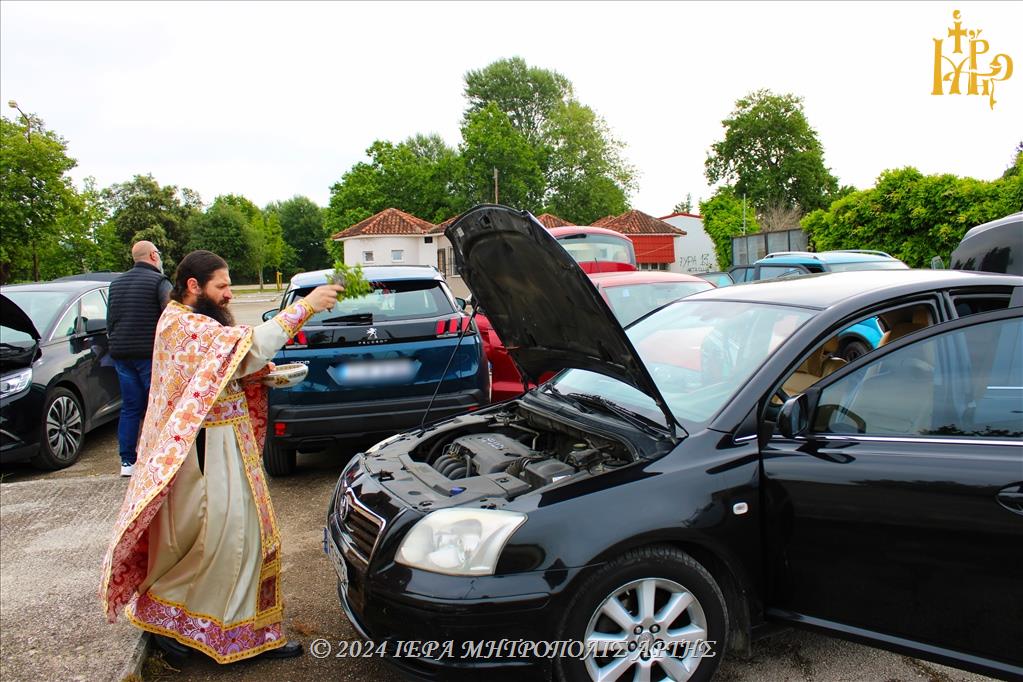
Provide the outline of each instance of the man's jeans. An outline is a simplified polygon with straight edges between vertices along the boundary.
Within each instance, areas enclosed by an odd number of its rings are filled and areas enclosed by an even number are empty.
[[[137,457],[136,449],[141,423],[146,410],[150,385],[152,360],[135,360],[115,359],[114,361],[120,384],[122,399],[122,404],[118,429],[119,450],[122,465],[134,465]]]

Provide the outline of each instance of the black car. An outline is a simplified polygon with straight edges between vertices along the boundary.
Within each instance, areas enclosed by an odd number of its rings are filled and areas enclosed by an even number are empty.
[[[78,460],[85,435],[94,428],[118,416],[121,403],[119,382],[108,348],[106,328],[108,281],[67,281],[8,286],[0,290],[0,385],[0,463],[28,460],[40,468],[57,469],[69,466]]]
[[[951,256],[951,268],[972,271],[993,272],[1023,275],[1023,212],[1018,212],[972,228],[966,234]]]
[[[989,674],[1022,676],[1023,548],[1023,277],[915,270],[833,273],[706,291],[667,305],[622,330],[589,281],[532,216],[500,206],[474,208],[447,228],[460,271],[528,379],[563,369],[555,378],[517,399],[387,439],[353,459],[339,481],[328,510],[324,547],[336,568],[342,608],[361,635],[392,646],[390,661],[412,675],[446,680],[460,671],[478,677],[495,669],[551,668],[559,679],[708,679],[729,647],[747,650],[751,639],[778,624],[801,626]],[[851,324],[874,315],[886,320],[887,331],[878,348],[849,363],[833,356],[836,336]],[[393,647],[416,639],[441,643],[425,655]]]

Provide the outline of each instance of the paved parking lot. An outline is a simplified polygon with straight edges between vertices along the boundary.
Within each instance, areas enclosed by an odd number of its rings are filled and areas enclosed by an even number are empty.
[[[66,539],[87,526],[95,536],[104,525],[110,525],[118,503],[107,499],[124,490],[117,476],[116,424],[110,424],[90,434],[80,463],[61,472],[41,473],[26,465],[5,465],[0,470],[0,506],[3,512],[3,620],[3,680],[51,679],[50,669],[62,679],[114,679],[118,671],[92,670],[86,663],[101,659],[89,653],[90,633],[105,627],[94,592],[100,574],[99,559],[90,570],[87,550]],[[299,455],[299,471],[292,477],[270,480],[271,492],[279,518],[284,547],[283,580],[286,631],[307,644],[320,637],[333,642],[355,639],[355,633],[338,607],[333,570],[321,550],[322,527],[329,495],[344,461],[353,453],[349,450]],[[749,661],[725,660],[716,680],[864,680],[945,682],[990,679],[887,652],[806,632],[789,631],[757,643]],[[142,672],[145,680],[231,680],[276,679],[317,682],[321,679],[398,681],[402,679],[379,660],[371,658],[318,659],[308,654],[300,658],[282,661],[250,661],[223,667],[197,654],[179,670],[168,669],[158,655],[151,658]],[[274,306],[278,295],[269,291],[264,294],[247,294],[238,298],[233,311],[240,322],[256,323],[263,311]],[[95,488],[98,494],[85,494],[84,499],[112,507],[105,509],[62,508],[61,489],[89,493]],[[40,657],[53,656],[54,647],[70,648],[78,647],[61,667],[46,666]],[[8,522],[35,502],[48,508],[47,515],[34,515],[32,524]],[[89,537],[89,543],[100,543],[99,558],[108,538]],[[24,553],[35,546],[46,555]],[[52,541],[44,547],[38,544],[48,538]]]

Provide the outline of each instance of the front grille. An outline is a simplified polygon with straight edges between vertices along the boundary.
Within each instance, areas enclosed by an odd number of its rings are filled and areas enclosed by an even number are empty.
[[[384,521],[361,504],[349,488],[344,493],[345,502],[343,515],[341,521],[341,528],[351,543],[355,554],[367,565],[371,556],[376,542],[383,528]]]

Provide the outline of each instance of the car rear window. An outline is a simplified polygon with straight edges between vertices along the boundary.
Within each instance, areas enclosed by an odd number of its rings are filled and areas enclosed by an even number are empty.
[[[712,288],[709,282],[665,282],[663,283],[648,283],[614,286],[605,289],[612,310],[621,325],[626,326],[651,311],[675,300]]]
[[[373,282],[373,290],[369,295],[341,300],[331,311],[323,311],[314,315],[307,323],[314,325],[325,320],[342,316],[371,314],[373,323],[388,321],[412,319],[445,315],[455,312],[454,306],[438,280],[404,280],[403,281]],[[289,304],[311,292],[314,287],[298,288],[291,292],[285,304]]]

